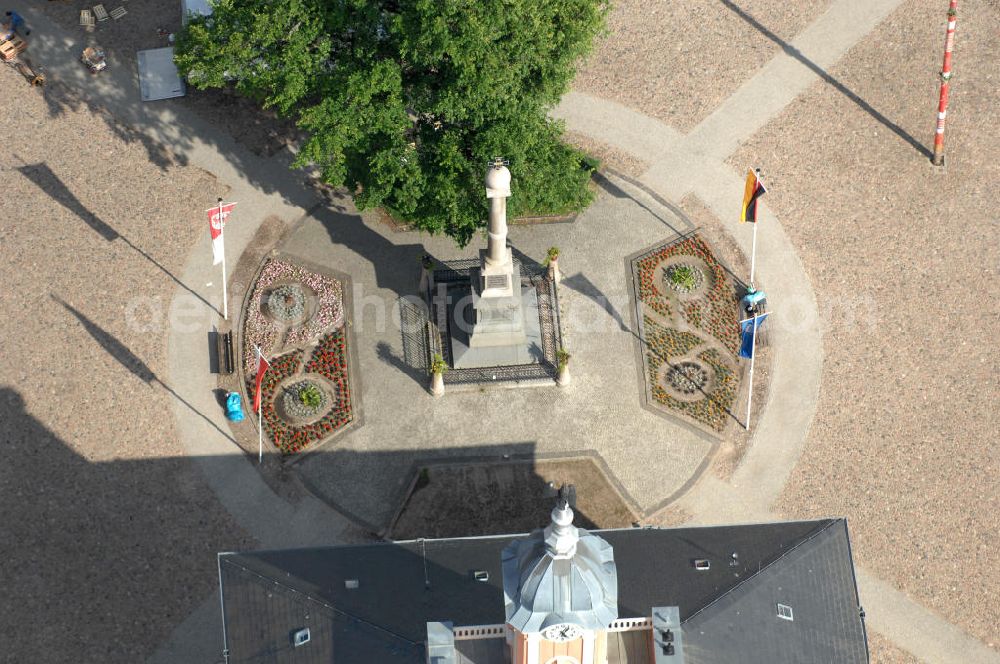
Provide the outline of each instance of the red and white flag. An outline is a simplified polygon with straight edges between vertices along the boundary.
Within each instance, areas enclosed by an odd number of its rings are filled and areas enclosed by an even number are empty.
[[[223,228],[225,223],[235,207],[236,203],[221,204],[208,210],[207,210],[213,249],[213,264],[216,265],[224,261]]]
[[[253,408],[255,412],[260,412],[262,391],[262,382],[265,374],[270,365],[264,358],[259,348],[256,348],[258,357],[255,381],[255,390],[253,404]]]

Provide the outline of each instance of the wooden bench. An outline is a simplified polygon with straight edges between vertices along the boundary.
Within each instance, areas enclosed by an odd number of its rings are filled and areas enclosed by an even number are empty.
[[[217,334],[218,364],[218,370],[220,374],[231,375],[235,370],[232,336],[232,330],[226,332]]]

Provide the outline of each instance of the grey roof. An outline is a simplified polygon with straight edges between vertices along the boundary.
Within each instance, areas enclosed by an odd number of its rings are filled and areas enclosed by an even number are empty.
[[[426,622],[452,620],[456,626],[497,624],[505,622],[501,567],[501,550],[519,536],[508,536],[417,541],[322,548],[219,554],[227,648],[231,662],[417,664],[425,661]],[[619,617],[649,616],[653,607],[678,606],[683,624],[686,662],[831,661],[821,656],[832,647],[849,655],[836,661],[867,661],[864,628],[858,613],[858,601],[845,520],[830,520],[680,529],[632,529],[595,531],[613,547],[618,577]],[[753,649],[739,650],[743,659],[709,658],[717,649],[739,646],[731,641],[753,643],[770,639],[787,640],[789,650],[752,659]],[[776,588],[781,588],[796,612],[791,623],[773,616]],[[291,646],[290,633],[308,625],[313,640],[297,649]],[[711,559],[709,571],[694,570],[693,559]],[[475,580],[475,571],[486,571],[488,581]],[[357,590],[344,586],[347,579],[357,579]]]
[[[751,664],[759,662],[794,662],[798,664],[861,664],[869,662],[863,623],[859,617],[859,608],[846,524],[840,521],[820,531],[686,620],[683,625],[685,644],[685,664]],[[778,617],[777,604],[791,607],[791,621]]]

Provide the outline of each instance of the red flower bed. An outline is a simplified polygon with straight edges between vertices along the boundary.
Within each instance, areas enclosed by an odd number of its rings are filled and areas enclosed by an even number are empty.
[[[322,337],[303,366],[303,351],[299,350],[272,359],[270,369],[266,372],[262,385],[262,419],[267,432],[283,454],[293,454],[301,451],[310,444],[327,437],[341,429],[353,420],[352,402],[348,377],[346,336],[343,327]],[[322,375],[337,387],[336,403],[323,418],[312,424],[296,426],[279,417],[274,408],[274,397],[279,384],[291,377],[302,372]],[[248,380],[248,393],[253,395],[254,385],[252,375]]]

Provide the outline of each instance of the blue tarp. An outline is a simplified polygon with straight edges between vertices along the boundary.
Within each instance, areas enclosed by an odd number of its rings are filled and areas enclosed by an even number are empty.
[[[236,422],[244,420],[244,415],[241,404],[241,395],[237,392],[230,392],[227,397],[226,402],[226,415],[229,420]]]

